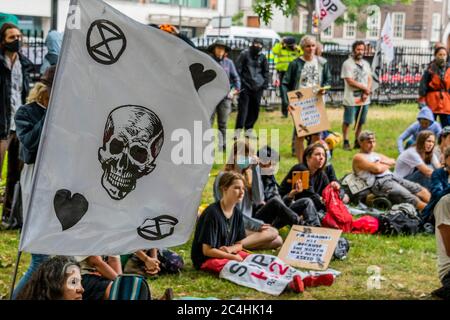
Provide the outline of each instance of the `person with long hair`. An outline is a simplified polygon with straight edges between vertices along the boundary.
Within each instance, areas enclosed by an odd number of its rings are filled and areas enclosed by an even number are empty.
[[[233,146],[232,152],[229,159],[222,172],[219,173],[214,184],[214,195],[216,202],[221,199],[219,184],[220,179],[225,172],[235,172],[243,175],[245,184],[245,193],[242,201],[237,205],[243,214],[247,237],[245,244],[246,249],[268,249],[277,248],[282,245],[282,240],[278,233],[277,229],[287,225],[298,224],[298,215],[287,207],[279,198],[273,198],[265,202],[264,193],[264,189],[261,176],[261,168],[259,167],[258,160],[253,149],[247,141],[236,141]]]
[[[45,73],[40,82],[37,82],[31,91],[27,99],[27,104],[18,109],[15,117],[17,136],[21,144],[20,153],[20,159],[25,163],[21,173],[20,182],[22,198],[22,206],[25,217],[28,209],[28,201],[31,194],[32,182],[32,178],[34,170],[34,164],[36,160],[40,138],[50,97],[51,89],[56,67],[52,65]],[[31,257],[31,261],[28,269],[19,282],[14,292],[13,299],[30,278],[33,273],[43,262],[50,257],[46,255],[32,253]]]
[[[334,189],[339,190],[341,185],[336,181],[330,181],[324,169],[327,162],[327,156],[325,147],[320,143],[316,143],[308,146],[303,155],[303,163],[297,164],[292,167],[289,172],[283,180],[280,186],[280,193],[283,197],[284,202],[294,211],[303,217],[303,222],[300,224],[321,227],[321,221],[319,211],[325,211],[326,208],[321,199],[322,192],[326,187],[330,183]],[[305,171],[309,172],[309,185],[308,189],[303,189],[303,184],[301,179],[297,180],[293,188],[292,181],[294,172]]]
[[[84,290],[81,284],[81,279],[80,268],[77,262],[70,257],[60,256],[56,256],[44,262],[33,274],[28,282],[20,291],[16,299],[19,300],[81,300]]]
[[[431,182],[431,176],[434,170],[441,167],[439,160],[433,151],[435,144],[435,136],[433,132],[427,130],[419,132],[415,145],[401,153],[397,159],[394,173],[400,177],[419,184],[430,190]]]
[[[434,52],[435,59],[430,63],[429,67],[425,70],[420,82],[419,91],[419,104],[426,105],[432,110],[436,120],[439,116],[442,127],[450,125],[450,94],[447,88],[450,88],[450,65],[448,61],[448,52],[446,48],[442,47],[437,47]]]

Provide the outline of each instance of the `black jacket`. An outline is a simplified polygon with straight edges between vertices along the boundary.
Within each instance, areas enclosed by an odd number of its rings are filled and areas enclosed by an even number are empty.
[[[295,196],[295,200],[303,198],[308,198],[312,199],[314,203],[317,210],[324,210],[325,207],[321,199],[322,193],[325,188],[330,182],[324,170],[320,171],[316,171],[314,175],[310,176],[309,189],[303,191]],[[296,164],[291,168],[289,172],[283,180],[280,186],[279,192],[285,201],[285,198],[292,189],[292,183],[287,181],[292,179],[293,173],[295,171],[309,171],[308,167],[304,164]]]
[[[20,143],[20,159],[29,164],[35,163],[36,158],[41,134],[46,114],[46,109],[42,107],[35,102],[27,104],[19,108],[15,115],[16,129],[16,133]]]
[[[5,59],[4,53],[0,51],[0,139],[4,139],[8,136],[10,128],[11,114],[11,70],[7,66],[6,57]],[[24,105],[29,92],[29,75],[33,68],[33,63],[20,53],[19,54],[19,60],[22,67],[23,80],[22,101]]]
[[[237,70],[241,79],[241,88],[247,90],[255,92],[263,89],[267,89],[269,82],[269,67],[268,62],[264,54],[260,53],[255,57],[251,55],[248,49],[242,51],[237,60],[236,65]]]

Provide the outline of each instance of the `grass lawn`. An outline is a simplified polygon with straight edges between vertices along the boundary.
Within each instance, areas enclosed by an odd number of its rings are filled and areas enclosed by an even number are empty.
[[[277,298],[254,290],[239,286],[215,276],[193,270],[190,258],[191,241],[174,249],[183,256],[186,264],[184,271],[180,275],[158,277],[150,280],[153,295],[157,297],[162,294],[165,288],[172,287],[176,296],[215,297],[223,299],[237,298],[242,299],[425,299],[430,298],[429,293],[439,286],[436,268],[436,252],[434,236],[392,237],[373,235],[353,235],[349,234],[344,236],[352,243],[348,258],[343,261],[332,261],[330,267],[342,272],[332,287],[308,288],[304,294],[284,293]],[[394,107],[371,107],[366,128],[377,132],[378,151],[392,157],[397,157],[396,138],[416,117],[417,109],[415,105],[402,104]],[[257,128],[279,128],[281,164],[276,177],[280,182],[296,160],[291,155],[290,147],[292,131],[291,120],[280,118],[280,111],[261,113]],[[18,247],[19,235],[17,231],[1,231],[0,236],[0,299],[7,296],[13,266]],[[351,170],[351,158],[355,152],[344,151],[339,148],[334,151],[333,161],[338,177]],[[367,290],[367,268],[373,264],[382,268],[382,276],[387,279],[382,282],[382,290]],[[208,183],[203,192],[202,203],[209,203],[213,201],[212,185],[215,176],[223,165],[213,165]],[[334,131],[340,132],[343,109],[329,109],[328,114]],[[26,253],[21,260],[19,276],[26,270],[30,257]],[[236,113],[233,113],[229,125],[231,129],[234,125]],[[276,250],[270,253],[277,255]]]

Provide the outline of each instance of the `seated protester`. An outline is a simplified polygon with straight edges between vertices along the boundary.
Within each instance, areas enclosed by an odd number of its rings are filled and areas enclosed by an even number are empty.
[[[428,106],[423,106],[420,110],[417,117],[417,121],[412,124],[398,137],[397,142],[398,150],[401,154],[405,149],[403,145],[404,141],[406,141],[406,149],[413,145],[416,141],[418,135],[421,131],[428,130],[434,133],[437,138],[440,134],[442,129],[440,123],[434,120],[434,116],[431,110]]]
[[[243,175],[245,182],[245,191],[243,201],[237,204],[244,216],[244,223],[247,236],[251,235],[250,239],[247,243],[247,249],[271,249],[280,247],[282,244],[282,240],[276,229],[288,225],[296,224],[298,221],[298,217],[293,211],[286,207],[282,201],[278,198],[273,198],[266,203],[264,201],[263,186],[261,178],[261,170],[258,164],[258,160],[248,142],[236,141],[233,146],[232,152],[226,165],[224,171],[220,172],[216,178],[214,185],[214,196],[216,201],[221,200],[221,195],[219,187],[219,182],[222,175],[226,172],[234,171]]]
[[[450,300],[450,194],[447,194],[440,199],[434,209],[436,242],[437,246],[438,268],[439,277],[442,284],[442,287],[436,290],[431,294],[445,300]]]
[[[438,145],[439,147],[434,149],[434,151],[436,155],[440,161],[441,165],[445,163],[444,156],[444,152],[446,148],[450,146],[450,126],[447,126],[442,129],[441,133],[438,137]]]
[[[113,282],[117,277],[117,276],[122,274],[122,269],[120,261],[120,256],[77,256],[76,259],[80,262],[82,278],[82,285],[84,289],[83,300],[108,300],[109,298],[111,287]]]
[[[324,170],[330,182],[334,181],[338,181],[334,168],[331,162],[332,154],[330,149],[327,143],[324,139],[324,136],[325,132],[321,132],[319,133],[313,134],[307,137],[308,145],[319,143],[323,145],[326,151],[327,161]]]
[[[124,270],[124,274],[137,274],[145,276],[152,276],[166,272],[167,273],[178,273],[184,265],[182,257],[174,252],[167,249],[163,249],[159,250],[154,248],[147,250],[139,250],[130,257],[125,265]]]
[[[368,186],[374,195],[387,197],[393,204],[405,203],[409,203],[415,206],[417,210],[422,211],[430,199],[430,195],[429,191],[420,185],[402,178],[392,173],[389,169],[395,165],[395,160],[374,152],[376,145],[375,133],[369,131],[365,131],[360,134],[358,138],[360,145],[360,152],[353,157],[352,167],[355,175],[361,178]]]
[[[269,146],[265,146],[258,150],[257,155],[259,159],[259,165],[261,169],[261,177],[264,189],[264,198],[266,202],[275,197],[281,199],[279,192],[279,186],[274,175],[275,170],[277,165],[279,161],[279,154]]]
[[[446,195],[450,193],[450,182],[449,178],[450,168],[450,146],[444,151],[445,161],[444,167],[436,170],[432,173],[430,190],[431,192],[431,199],[430,201],[422,212],[422,221],[434,224],[434,219],[433,212],[434,208],[441,198]]]
[[[20,143],[19,154],[19,158],[25,163],[21,173],[20,181],[23,212],[27,212],[28,201],[31,194],[32,182],[32,178],[41,135],[48,105],[56,67],[51,65],[47,70],[41,80],[34,85],[27,98],[27,104],[19,108],[15,114],[16,134]],[[41,264],[50,257],[47,255],[32,253],[30,264],[26,272],[17,285],[13,293],[13,300],[31,277]]]
[[[303,163],[293,166],[280,185],[280,193],[283,197],[284,202],[295,212],[303,217],[301,224],[320,227],[321,223],[320,220],[319,211],[325,211],[326,209],[322,201],[321,196],[324,189],[330,182],[324,171],[324,168],[327,160],[326,151],[322,144],[317,143],[308,146],[304,152],[303,157]],[[297,182],[294,188],[292,187],[293,171],[309,171],[309,188],[304,190],[300,178]],[[335,181],[330,183],[334,189],[340,189],[340,184]]]
[[[243,251],[246,234],[244,222],[244,216],[237,204],[243,200],[246,192],[245,179],[241,174],[234,171],[226,171],[220,177],[218,183],[218,188],[221,194],[221,199],[207,207],[198,220],[193,241],[191,253],[191,258],[195,269],[215,272],[219,273],[225,264],[230,260],[242,261],[248,254]],[[215,268],[220,261],[219,269]]]
[[[397,159],[394,173],[400,177],[410,181],[415,182],[430,190],[431,176],[434,170],[441,167],[439,160],[434,153],[435,137],[432,131],[425,130],[420,132],[417,137],[417,140],[414,146],[402,152]]]
[[[30,279],[19,293],[16,299],[19,300],[81,300],[84,290],[81,283],[81,279],[80,268],[77,262],[70,257],[61,256],[57,256],[43,262],[36,271],[32,275]]]

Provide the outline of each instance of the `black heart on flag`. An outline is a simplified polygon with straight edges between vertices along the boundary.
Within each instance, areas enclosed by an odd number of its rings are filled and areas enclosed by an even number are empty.
[[[194,84],[196,90],[198,91],[200,87],[214,80],[217,74],[214,70],[204,70],[204,66],[202,64],[198,63],[194,63],[189,67]]]
[[[71,197],[71,191],[65,189],[60,189],[55,193],[54,202],[54,207],[56,215],[62,226],[62,230],[64,231],[72,227],[78,223],[88,210],[89,203],[83,195],[76,193]]]
[[[169,236],[173,234],[175,225],[179,222],[177,218],[167,215],[161,215],[154,218],[149,218],[145,220],[141,226],[137,228],[138,235],[147,240],[151,240],[152,241],[156,240],[160,240]]]

